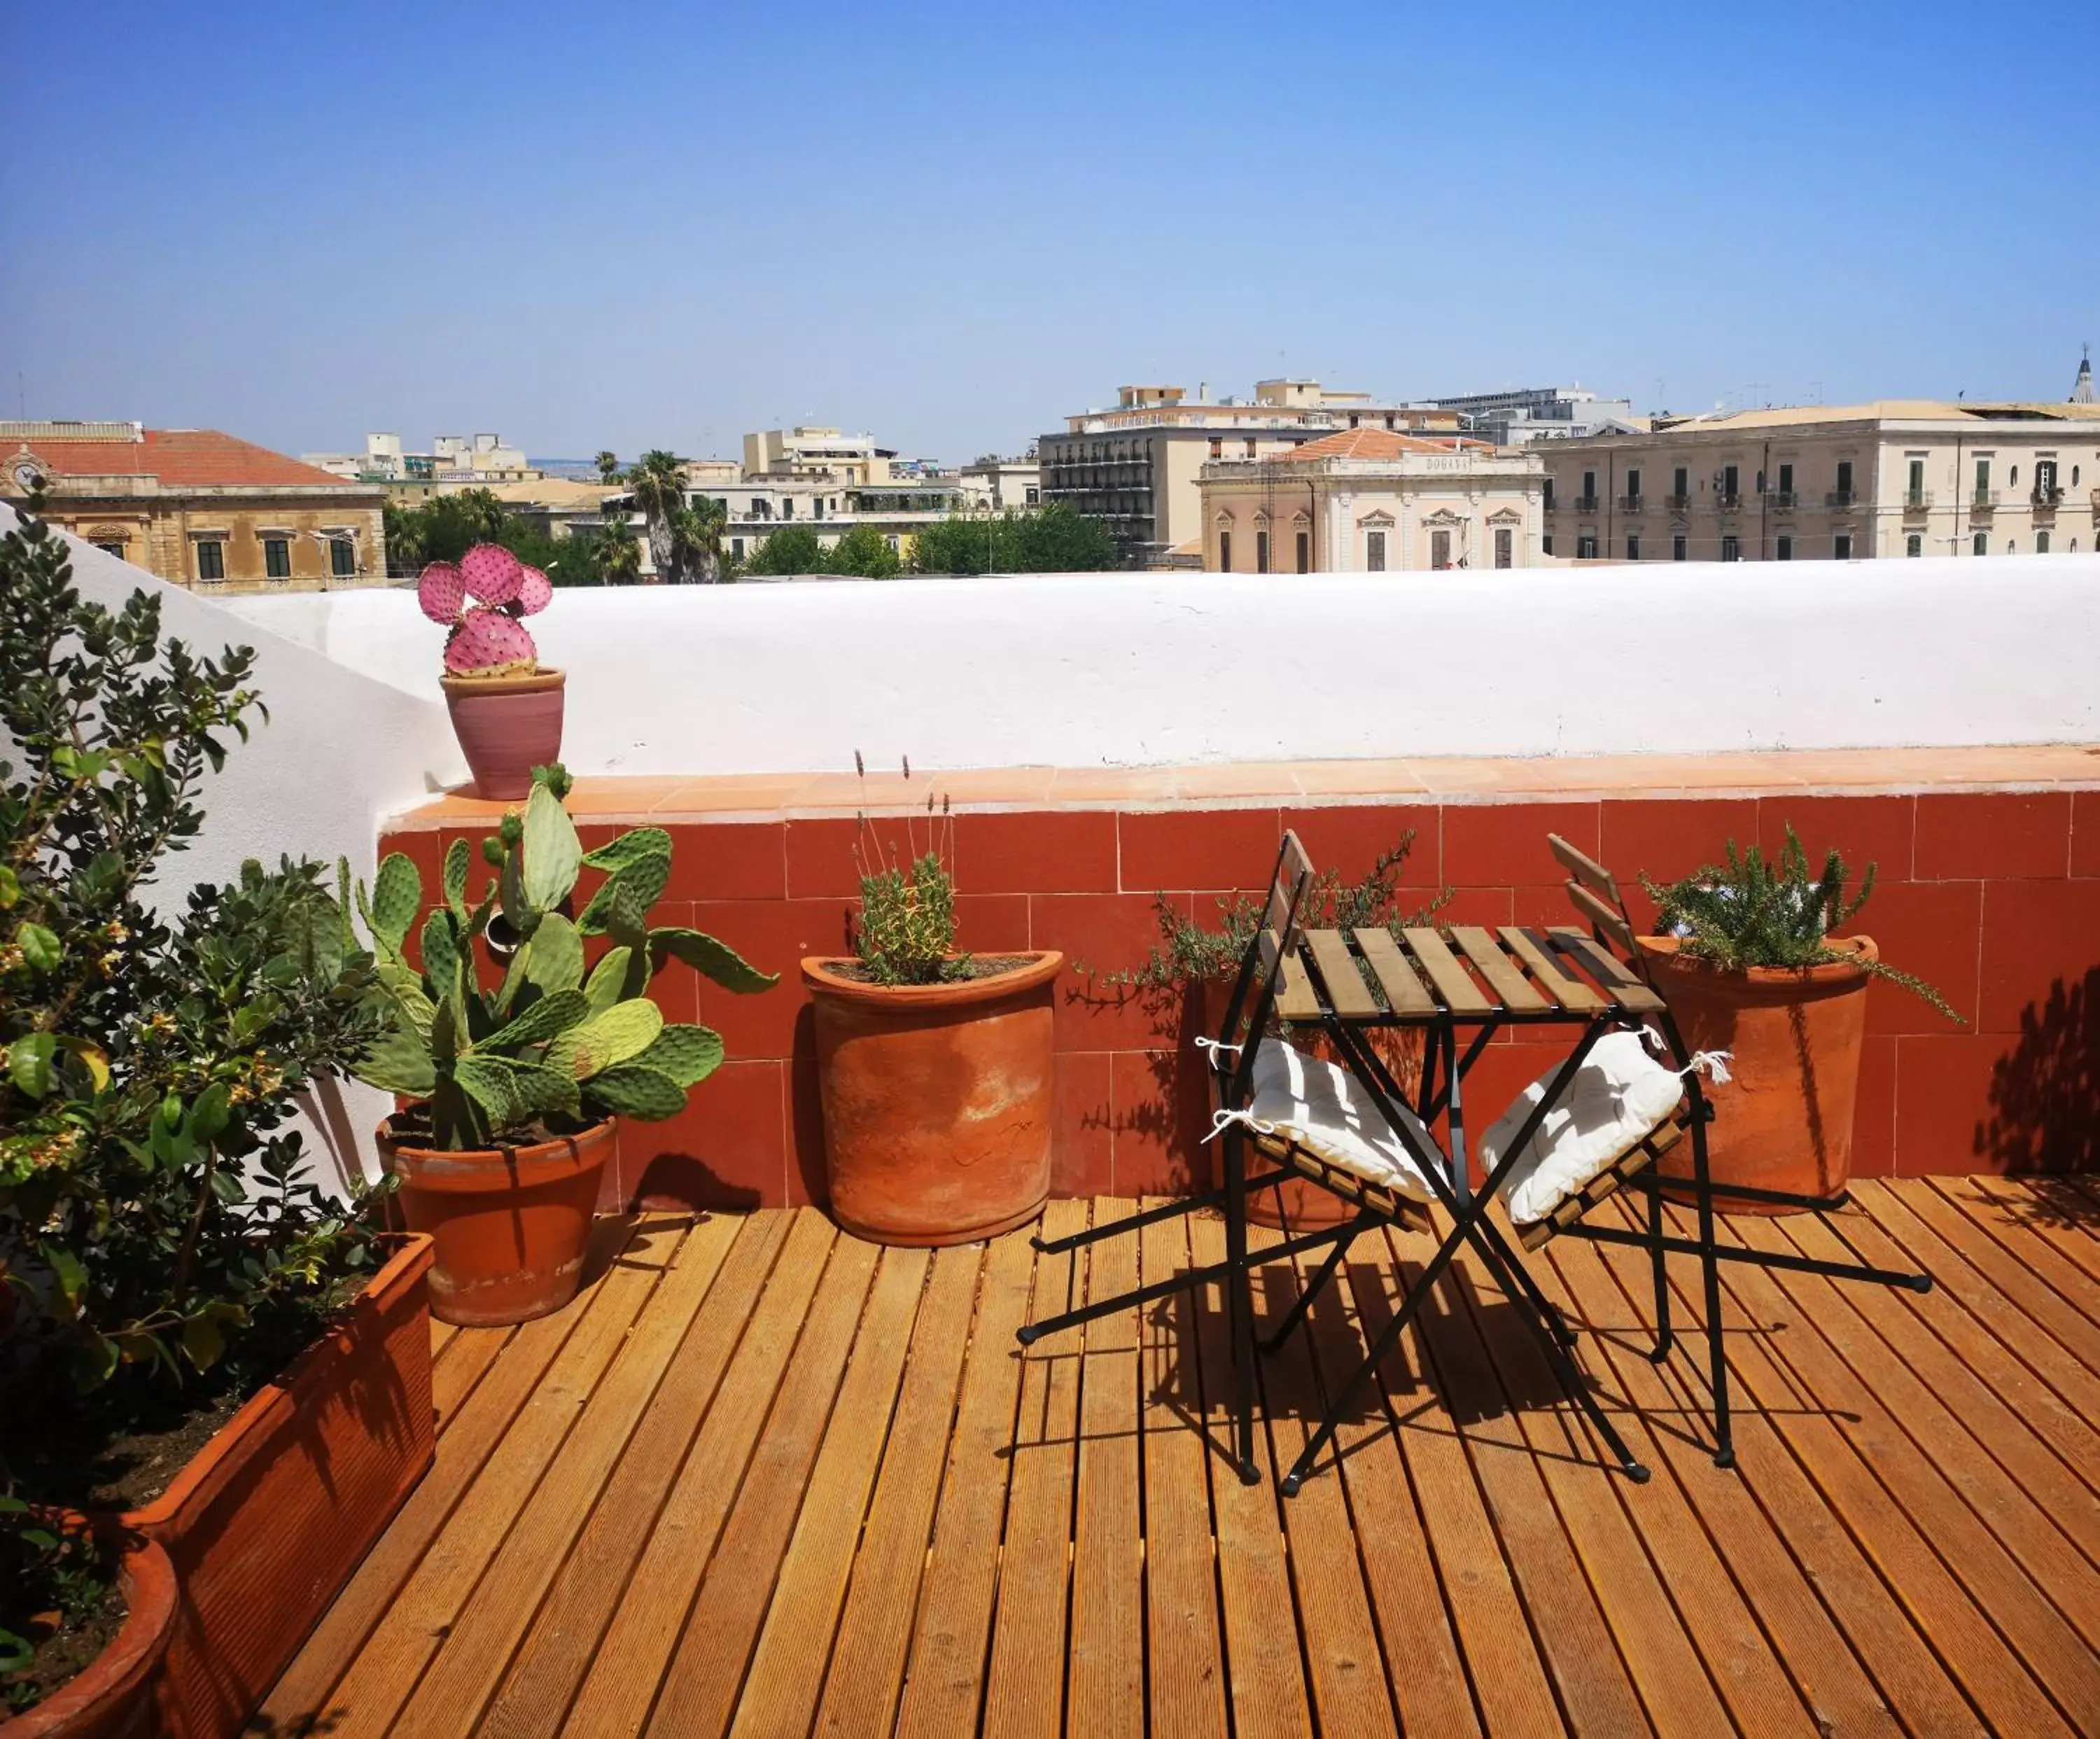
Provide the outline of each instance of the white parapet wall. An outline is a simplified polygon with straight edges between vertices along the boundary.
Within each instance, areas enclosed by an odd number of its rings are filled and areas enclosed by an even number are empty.
[[[928,769],[1047,765],[1081,766],[1440,755],[1544,755],[2005,744],[2100,740],[2100,554],[1330,576],[1099,575],[563,590],[532,625],[545,660],[569,672],[564,759],[575,772],[695,775],[823,770],[909,757]],[[440,638],[408,590],[239,597],[224,607],[354,671],[435,701]]]

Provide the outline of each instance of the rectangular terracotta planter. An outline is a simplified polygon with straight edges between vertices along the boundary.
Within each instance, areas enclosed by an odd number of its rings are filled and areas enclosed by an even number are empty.
[[[427,1237],[403,1237],[342,1324],[298,1357],[279,1380],[262,1388],[223,1427],[160,1498],[123,1521],[164,1545],[174,1564],[179,1591],[174,1630],[159,1684],[161,1731],[171,1739],[214,1739],[239,1732],[432,1461],[435,1440],[427,1282],[433,1248]]]

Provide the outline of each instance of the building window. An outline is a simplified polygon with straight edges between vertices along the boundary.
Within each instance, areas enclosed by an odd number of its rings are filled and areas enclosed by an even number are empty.
[[[1972,538],[1972,554],[1979,558],[1988,554],[1988,532],[1980,530],[1974,532]]]
[[[1550,475],[1543,479],[1543,505],[1546,510],[1551,511],[1555,505],[1555,482]]]
[[[94,546],[102,551],[120,558],[125,556],[126,545],[123,540],[106,540],[95,542]]]
[[[1840,533],[1833,537],[1833,558],[1841,561],[1850,561],[1852,558],[1853,539],[1851,535]]]
[[[1840,496],[1849,498],[1853,492],[1854,461],[1845,460],[1837,463],[1837,490]]]
[[[1025,492],[1026,504],[1029,505],[1035,505],[1039,504],[1039,488],[1035,486],[1028,486]]]
[[[1598,558],[1598,538],[1594,533],[1578,534],[1576,554],[1577,560],[1593,560]]]
[[[1369,572],[1385,572],[1387,567],[1386,533],[1381,530],[1368,532],[1366,538],[1366,566]]]
[[[1688,558],[1688,537],[1683,534],[1674,534],[1672,538],[1672,561],[1683,562]]]
[[[1908,463],[1906,493],[1911,505],[1922,505],[1925,492],[1925,461],[1920,458],[1911,458]]]
[[[1219,533],[1219,551],[1218,565],[1220,572],[1230,572],[1232,568],[1232,536],[1229,530],[1221,530]]]
[[[271,579],[280,580],[290,577],[291,569],[289,540],[272,538],[265,540],[264,548],[266,576]]]
[[[742,536],[731,539],[731,554],[733,559],[740,562],[744,558],[746,551],[746,541]]]
[[[1908,558],[1917,558],[1922,555],[1922,536],[1918,533],[1913,532],[1907,535],[1905,554]]]
[[[223,543],[215,540],[201,540],[196,545],[197,576],[200,580],[217,581],[224,580]]]
[[[1586,501],[1594,500],[1596,495],[1595,483],[1595,472],[1586,470],[1583,473],[1582,498]]]
[[[784,520],[792,520],[794,516],[794,500],[791,497],[783,497],[781,505],[781,518]]]
[[[1628,533],[1625,541],[1626,557],[1628,561],[1639,561],[1640,554],[1640,539],[1637,534]]]
[[[1739,494],[1739,466],[1731,464],[1723,467],[1723,494],[1732,500]]]
[[[331,574],[337,577],[351,577],[355,574],[355,554],[354,545],[349,538],[338,536],[329,540]]]
[[[2018,481],[2019,466],[2015,464],[2010,467],[2008,479],[2008,487],[2017,488]]]
[[[1543,533],[1541,538],[1541,546],[1542,554],[1549,557],[1554,555],[1554,540],[1551,533]]]
[[[2050,532],[2045,529],[2038,529],[2035,535],[2035,554],[2044,554],[2049,553],[2050,545]]]
[[[1793,540],[1790,536],[1782,535],[1777,537],[1776,542],[1776,558],[1781,561],[1790,561],[1793,557]]]
[[[1299,531],[1295,533],[1296,572],[1302,574],[1310,572],[1310,544],[1309,532]]]
[[[1991,463],[1989,460],[1979,458],[1975,461],[1974,475],[1974,499],[1979,502],[1987,500],[1989,492]]]
[[[1439,570],[1448,569],[1451,565],[1451,534],[1448,529],[1432,530],[1431,536],[1431,567]]]
[[[1256,532],[1255,538],[1255,572],[1266,574],[1269,570],[1269,533],[1266,530]]]
[[[1244,439],[1244,457],[1252,460],[1256,455],[1256,440],[1251,437]]]
[[[1222,438],[1213,436],[1209,439],[1209,457],[1215,461],[1222,457]]]
[[[1513,532],[1510,527],[1498,527],[1494,532],[1494,551],[1493,565],[1498,569],[1508,569],[1513,567]]]
[[[1679,466],[1673,470],[1673,494],[1681,501],[1688,497],[1688,468]]]
[[[1721,540],[1720,559],[1725,563],[1738,562],[1740,558],[1740,537],[1734,534],[1724,534]]]
[[[1626,493],[1630,501],[1638,501],[1642,493],[1641,483],[1641,471],[1638,469],[1632,469],[1626,473]]]
[[[1789,497],[1793,493],[1793,466],[1790,463],[1782,463],[1779,467],[1777,490],[1782,496]]]

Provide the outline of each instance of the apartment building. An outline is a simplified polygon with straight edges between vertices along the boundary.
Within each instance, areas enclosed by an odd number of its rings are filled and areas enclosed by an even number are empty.
[[[1220,460],[1204,464],[1198,479],[1205,534],[1204,567],[1220,572],[1349,572],[1533,566],[1540,555],[1545,467],[1536,453],[1498,449],[1479,440],[1430,438],[1362,426],[1326,435],[1253,464]]]
[[[429,452],[407,451],[398,432],[368,433],[363,453],[312,453],[302,455],[301,461],[346,480],[382,481],[404,486],[427,486],[408,492],[418,499],[439,492],[439,487],[456,488],[539,479],[544,474],[519,448],[505,443],[499,433],[483,432],[468,435],[437,435]]]
[[[1540,439],[1578,439],[1608,433],[1631,433],[1647,427],[1647,419],[1636,417],[1628,399],[1605,398],[1578,386],[1509,389],[1492,392],[1440,396],[1427,402],[1458,413],[1467,432],[1500,446],[1524,445]]]
[[[2093,550],[2100,496],[2100,404],[1895,400],[1844,407],[1780,408],[1662,422],[1648,432],[1552,443],[1542,448],[1548,478],[1543,531],[1547,554],[1565,558],[1626,561],[1796,559],[2066,553]]]
[[[867,484],[889,481],[897,450],[879,448],[871,434],[849,434],[831,426],[804,426],[745,434],[743,439],[743,470],[747,475],[822,476],[845,483]]]
[[[976,510],[999,513],[1025,510],[1040,503],[1040,467],[1035,455],[1008,458],[989,454],[960,468],[957,479],[968,504]]]
[[[0,498],[19,502],[42,488],[46,519],[170,582],[209,592],[318,589],[386,581],[382,485],[344,479],[281,454],[211,430],[154,430],[127,422],[0,421]]]
[[[1252,399],[1209,400],[1207,386],[1193,399],[1178,386],[1131,385],[1120,387],[1117,407],[1068,416],[1065,430],[1043,435],[1037,442],[1043,501],[1060,501],[1107,523],[1128,562],[1136,566],[1202,565],[1207,540],[1200,477],[1208,465],[1264,462],[1330,433],[1366,427],[1394,432],[1458,432],[1459,416],[1452,410],[1380,402],[1369,394],[1327,389],[1314,380],[1273,379],[1257,382]]]

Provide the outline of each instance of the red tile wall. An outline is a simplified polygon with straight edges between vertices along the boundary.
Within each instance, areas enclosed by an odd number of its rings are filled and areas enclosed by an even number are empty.
[[[1873,986],[1855,1137],[1862,1175],[1917,1175],[2036,1167],[2100,1168],[2100,793],[1988,793],[1532,801],[967,814],[955,817],[953,844],[963,945],[977,951],[1057,948],[1072,964],[1056,1000],[1055,1188],[1071,1195],[1185,1189],[1204,1168],[1202,1086],[1186,1065],[1195,1026],[1182,999],[1108,986],[1100,975],[1136,965],[1158,937],[1157,895],[1180,913],[1207,914],[1229,889],[1264,883],[1282,828],[1296,827],[1315,861],[1357,876],[1410,828],[1415,840],[1401,880],[1411,900],[1450,889],[1445,922],[1564,921],[1568,914],[1544,835],[1558,831],[1613,868],[1643,919],[1639,873],[1665,881],[1718,857],[1729,836],[1776,849],[1791,821],[1814,858],[1836,844],[1857,874],[1876,862],[1877,891],[1851,928],[1875,937],[1890,964],[1930,979],[1969,1023],[1957,1026],[1898,986]],[[732,997],[674,966],[656,988],[668,1015],[717,1026],[732,1058],[671,1123],[627,1128],[608,1198],[735,1207],[823,1199],[822,1122],[799,957],[841,949],[854,889],[850,821],[679,823],[664,918],[715,933],[782,981],[760,997]],[[1493,1046],[1470,1083],[1476,1129],[1547,1060],[1535,1045]],[[415,857],[434,898],[440,836],[422,832],[386,841]]]

